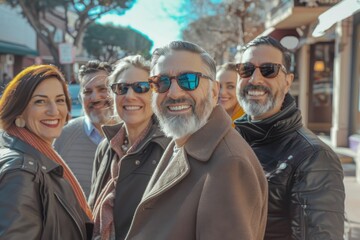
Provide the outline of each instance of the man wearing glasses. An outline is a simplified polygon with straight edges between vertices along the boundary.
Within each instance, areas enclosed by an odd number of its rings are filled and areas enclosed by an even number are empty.
[[[344,192],[342,167],[337,155],[314,134],[302,125],[302,117],[293,97],[288,93],[294,76],[289,70],[291,62],[290,53],[276,40],[270,37],[260,37],[247,44],[242,50],[241,63],[237,64],[239,76],[237,87],[237,99],[247,114],[235,121],[236,128],[254,150],[266,174],[269,186],[269,194],[268,217],[265,235],[265,239],[283,240],[288,239],[343,239],[344,225]]]
[[[127,239],[186,240],[198,239],[215,240],[224,239],[228,240],[233,239],[258,240],[263,239],[266,219],[267,205],[267,182],[258,160],[249,146],[231,126],[231,119],[222,107],[216,105],[218,97],[219,86],[215,80],[216,66],[210,55],[197,45],[188,42],[174,41],[164,47],[155,50],[152,57],[150,83],[153,91],[152,100],[153,109],[159,120],[160,125],[165,134],[173,139],[163,155],[146,189],[142,199],[134,215],[131,227],[127,235]]]

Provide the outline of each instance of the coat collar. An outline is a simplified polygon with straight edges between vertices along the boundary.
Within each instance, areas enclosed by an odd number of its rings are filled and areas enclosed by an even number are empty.
[[[9,135],[7,132],[3,131],[1,132],[0,141],[0,149],[3,148],[8,148],[24,154],[24,164],[26,164],[34,159],[36,159],[37,162],[44,172],[48,173],[52,171],[58,175],[61,176],[63,175],[63,170],[62,166],[58,164],[44,155],[36,149],[27,143],[16,137]]]
[[[203,127],[193,134],[190,137],[183,147],[180,148],[178,153],[172,158],[173,153],[173,149],[175,145],[174,140],[169,144],[162,157],[159,164],[152,177],[143,196],[143,201],[153,197],[162,192],[165,191],[178,183],[190,172],[189,156],[199,161],[205,162],[209,160],[215,149],[228,131],[232,128],[231,123],[231,119],[221,106],[216,106],[211,114],[207,123]]]
[[[158,125],[158,121],[154,114],[151,120],[153,125],[151,126],[149,131],[145,139],[151,139],[151,141],[156,143],[158,144],[164,149],[166,148],[169,142],[169,138],[164,138],[164,134],[160,129]],[[102,129],[106,138],[108,142],[115,136],[124,124],[124,122],[120,122],[120,123],[113,125],[104,125],[103,124]],[[148,141],[142,141],[137,148],[138,149],[142,149],[147,142]]]
[[[281,110],[281,111],[270,117],[259,121],[251,121],[249,116],[247,114],[236,120],[235,123],[236,129],[244,138],[251,146],[258,143],[272,142],[276,139],[296,130],[302,127],[302,119],[300,111],[296,106],[295,100],[290,94],[286,94]]]
[[[200,129],[191,136],[185,145],[186,153],[192,157],[200,161],[208,161],[216,147],[223,138],[228,131],[232,128],[232,121],[224,109],[219,105],[217,105],[210,116],[208,122]]]

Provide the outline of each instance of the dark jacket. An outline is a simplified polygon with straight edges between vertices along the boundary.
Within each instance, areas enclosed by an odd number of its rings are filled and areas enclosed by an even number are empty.
[[[281,111],[270,118],[255,122],[250,122],[247,114],[235,121],[236,128],[252,147],[260,161],[266,174],[269,185],[269,194],[268,217],[265,239],[281,240],[286,239],[310,239],[337,240],[343,238],[344,226],[344,201],[345,197],[343,181],[343,172],[341,164],[336,154],[315,135],[309,130],[303,127],[300,111],[296,108],[296,104],[293,98],[287,94]]]
[[[92,231],[92,224],[80,206],[70,184],[63,177],[63,168],[59,165],[45,156],[30,145],[15,137],[10,136],[6,132],[0,131],[0,138],[0,239],[13,240],[24,239],[65,240],[63,239],[73,240],[90,239]],[[89,227],[87,231],[86,226]]]
[[[116,186],[116,194],[114,206],[114,222],[116,239],[124,239],[130,226],[133,215],[137,206],[140,201],[147,184],[163,153],[170,140],[169,138],[165,137],[164,133],[160,131],[157,121],[153,118],[153,124],[147,135],[138,146],[136,151],[125,156],[122,162],[119,175]],[[117,157],[116,152],[110,147],[109,142],[118,132],[121,128],[123,123],[112,126],[103,126],[103,130],[106,137],[99,145],[96,152],[95,157],[91,191],[89,198],[90,207],[93,208],[97,198],[109,179],[111,160]]]
[[[138,240],[262,240],[264,235],[267,209],[267,182],[259,162],[254,153],[242,137],[232,128],[231,119],[221,106],[217,106],[213,111],[206,125],[191,135],[183,147],[179,149],[177,154],[172,158],[174,142],[170,143],[152,177],[141,201],[136,211],[127,239]]]

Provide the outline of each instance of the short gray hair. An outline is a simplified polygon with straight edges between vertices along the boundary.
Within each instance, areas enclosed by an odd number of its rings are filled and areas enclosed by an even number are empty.
[[[110,75],[112,71],[112,65],[107,62],[102,62],[98,60],[89,60],[87,63],[81,66],[78,73],[78,78],[80,83],[81,89],[87,82],[91,80],[83,78],[87,75],[95,73],[102,71],[104,71],[108,74],[106,75]]]
[[[214,60],[210,55],[209,53],[199,46],[193,43],[185,41],[173,41],[168,44],[160,48],[155,49],[152,55],[151,64],[151,68],[152,70],[157,63],[160,57],[168,54],[172,51],[182,51],[180,50],[188,51],[190,52],[199,54],[204,64],[205,64],[209,67],[210,71],[210,77],[214,80],[215,80],[216,74],[216,64]]]
[[[126,70],[130,68],[131,66],[144,70],[149,73],[150,73],[150,62],[146,60],[143,56],[139,55],[131,55],[133,56],[128,56],[117,61],[116,63],[113,71],[109,78],[109,85],[111,85],[116,82],[117,78]]]

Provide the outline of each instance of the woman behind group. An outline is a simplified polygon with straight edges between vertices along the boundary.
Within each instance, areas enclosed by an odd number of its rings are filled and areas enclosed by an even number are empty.
[[[125,57],[119,61],[109,79],[109,83],[114,94],[115,109],[123,123],[111,126],[103,126],[103,131],[106,137],[100,144],[95,155],[94,168],[91,191],[89,198],[89,204],[93,209],[95,222],[94,233],[94,238],[103,240],[112,239],[124,239],[130,226],[135,209],[140,201],[147,184],[170,139],[166,138],[159,128],[158,123],[152,111],[150,86],[148,80],[150,69],[149,63],[140,55]]]
[[[55,66],[47,65],[34,65],[23,70],[8,84],[0,100],[0,212],[0,239],[65,239],[74,240],[91,238],[91,232],[85,228],[91,225],[91,213],[81,188],[76,179],[61,158],[52,147],[53,140],[60,135],[64,124],[68,121],[71,104],[65,80],[62,74]]]
[[[229,62],[217,67],[217,71],[216,78],[220,85],[220,90],[218,102],[227,112],[233,121],[243,115],[244,111],[239,104],[237,100],[236,93],[236,87],[238,74],[236,68],[235,64]],[[234,128],[234,124],[233,125]]]

